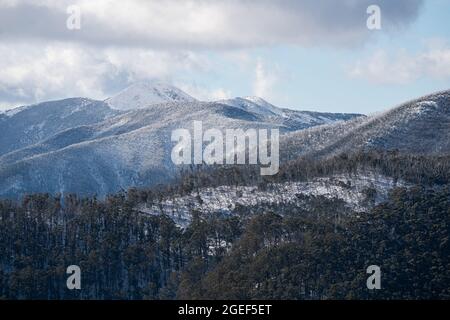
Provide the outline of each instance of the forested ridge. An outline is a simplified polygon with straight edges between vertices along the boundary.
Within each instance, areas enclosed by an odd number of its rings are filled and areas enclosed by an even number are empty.
[[[240,209],[230,216],[214,216],[192,211],[192,223],[183,230],[166,216],[147,215],[136,210],[136,205],[143,202],[157,202],[169,192],[187,192],[212,182],[213,175],[186,175],[180,184],[167,189],[133,190],[110,196],[104,200],[74,196],[29,195],[20,202],[0,201],[0,298],[8,299],[290,299],[450,299],[450,190],[448,180],[447,159],[394,155],[373,154],[347,155],[320,164],[305,160],[291,163],[275,179],[295,180],[342,171],[355,172],[363,168],[380,170],[415,182],[417,187],[392,189],[389,199],[362,214],[347,212],[338,200],[309,196],[307,208],[285,205],[282,210],[265,210],[251,215]],[[74,264],[80,266],[82,273],[82,290],[68,290],[66,286],[66,267]],[[379,264],[382,273],[381,290],[368,290],[366,286],[366,267]],[[260,180],[245,172],[226,168],[228,174],[214,173],[231,182]]]
[[[315,158],[303,157],[285,163],[280,166],[279,173],[273,176],[260,176],[259,171],[259,166],[246,165],[238,166],[218,166],[213,169],[201,167],[190,167],[185,169],[176,183],[168,186],[159,186],[158,190],[164,189],[164,193],[173,193],[182,194],[197,190],[202,187],[214,187],[224,185],[258,185],[262,187],[270,183],[280,183],[294,181],[307,181],[316,177],[326,177],[335,174],[343,174],[354,175],[365,172],[375,172],[414,184],[428,186],[441,185],[450,183],[450,155],[431,155],[427,156],[402,153],[397,151],[378,151],[375,150],[341,154],[334,157],[319,160]],[[143,196],[146,192],[154,193],[156,189],[142,190],[137,191]]]

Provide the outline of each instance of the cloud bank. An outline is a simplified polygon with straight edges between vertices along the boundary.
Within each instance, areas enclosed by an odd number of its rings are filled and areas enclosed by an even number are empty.
[[[383,28],[390,29],[401,27],[415,20],[423,2],[422,0],[342,0],[338,1],[332,0],[278,0],[230,0],[226,1],[206,0],[158,0],[154,1],[134,0],[123,1],[95,0],[3,0],[0,5],[0,22],[1,38],[40,38],[49,40],[72,41],[98,46],[112,45],[157,48],[190,48],[223,49],[282,44],[319,45],[354,45],[366,40],[370,33],[366,27],[366,8],[375,3],[381,7],[383,16]],[[67,9],[71,5],[79,6],[82,16],[81,29],[76,32],[66,29]]]
[[[400,85],[405,85],[422,78],[445,79],[450,77],[450,44],[446,43],[438,43],[440,44],[430,46],[420,52],[414,53],[410,53],[404,50],[400,50],[392,53],[382,49],[376,51],[367,59],[358,61],[349,71],[350,76],[363,79],[375,84]]]
[[[131,81],[152,78],[172,78],[181,71],[198,71],[208,67],[207,52],[225,53],[236,49],[245,50],[254,48],[280,45],[348,47],[359,46],[370,39],[370,31],[366,29],[367,7],[375,2],[382,8],[383,28],[387,31],[405,27],[416,19],[423,4],[423,0],[339,0],[278,0],[230,0],[226,1],[204,0],[131,0],[123,1],[99,0],[0,0],[0,96],[0,105],[14,105],[74,95],[83,95],[96,98],[105,97]],[[251,61],[256,66],[257,80],[254,87],[255,94],[270,87],[275,80],[263,70],[263,66],[257,61]],[[67,8],[72,5],[79,6],[81,14],[81,30],[70,30],[65,26],[68,18]],[[203,96],[228,96],[226,90],[217,87],[214,92]]]

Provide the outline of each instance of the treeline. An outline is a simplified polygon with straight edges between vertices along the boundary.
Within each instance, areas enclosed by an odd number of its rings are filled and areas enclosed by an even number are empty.
[[[309,158],[300,158],[294,161],[289,162],[282,166],[279,175],[273,179],[282,181],[297,180],[306,180],[311,177],[322,176],[328,176],[332,174],[339,173],[354,175],[361,172],[371,171],[408,182],[412,184],[417,184],[429,186],[450,184],[450,155],[421,155],[407,154],[396,151],[374,151],[363,151],[347,154],[341,154],[334,157],[320,160]]]
[[[140,213],[134,209],[137,202],[136,193],[120,194],[101,201],[94,198],[80,199],[72,195],[62,199],[45,195],[27,196],[20,205],[7,201],[0,202],[0,298],[9,299],[213,299],[370,299],[446,299],[450,298],[450,189],[446,186],[433,189],[422,187],[394,190],[388,201],[361,215],[335,215],[336,209],[343,205],[330,200],[312,199],[307,209],[286,205],[283,209],[283,215],[268,211],[262,211],[255,215],[238,214],[227,217],[205,216],[199,212],[192,212],[192,223],[185,229],[180,228],[166,216],[151,216]],[[70,291],[66,286],[66,267],[74,264],[80,266],[82,289]],[[366,267],[377,264],[381,269],[381,290],[368,290],[366,286]]]
[[[357,152],[340,154],[333,157],[320,159],[309,157],[303,157],[281,164],[278,174],[271,176],[260,176],[260,165],[217,165],[211,166],[195,165],[183,167],[178,176],[167,184],[162,184],[149,188],[132,188],[122,191],[135,201],[153,203],[161,202],[165,198],[199,192],[201,188],[224,186],[257,186],[262,189],[266,188],[270,183],[281,183],[295,181],[307,181],[319,177],[329,177],[336,174],[341,175],[354,176],[374,173],[383,175],[412,184],[434,187],[433,186],[450,184],[450,155],[421,155],[410,154],[394,151],[361,150]]]
[[[378,173],[413,184],[429,186],[450,184],[450,155],[415,155],[407,154],[396,151],[373,151],[362,151],[349,154],[341,154],[330,158],[320,159],[301,157],[295,160],[284,163],[280,167],[279,173],[273,176],[260,176],[260,166],[252,165],[228,166],[193,166],[184,168],[176,182],[170,185],[163,186],[147,189],[132,190],[140,199],[145,201],[148,193],[150,199],[158,194],[162,196],[166,194],[177,194],[181,195],[193,192],[197,192],[200,188],[227,185],[235,186],[244,185],[258,186],[264,188],[270,183],[280,183],[292,181],[306,181],[318,177],[325,177],[335,174],[345,174],[351,176],[367,173]]]
[[[307,157],[301,157],[296,160],[285,163],[280,166],[279,173],[273,176],[260,176],[260,166],[255,165],[191,166],[186,166],[172,183],[148,188],[131,188],[125,192],[132,201],[143,203],[160,203],[164,198],[199,192],[201,188],[222,186],[226,185],[233,186],[257,186],[261,189],[265,189],[270,183],[281,183],[293,181],[307,181],[319,177],[328,177],[335,174],[343,174],[351,177],[359,174],[376,173],[384,175],[413,184],[430,186],[450,184],[450,155],[441,155],[429,156],[407,154],[396,151],[385,152],[373,150],[366,152],[362,151],[349,154],[343,154],[330,158],[320,160]]]

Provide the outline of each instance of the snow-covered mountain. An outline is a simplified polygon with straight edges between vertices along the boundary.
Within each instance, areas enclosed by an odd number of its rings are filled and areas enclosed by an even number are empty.
[[[171,85],[162,82],[153,81],[149,82],[140,82],[132,85],[115,96],[110,98],[105,101],[112,109],[123,110],[141,109],[156,104],[175,102],[179,103],[186,102],[194,102],[197,100],[179,89]]]
[[[256,116],[267,122],[281,124],[285,131],[295,131],[320,125],[349,120],[355,118],[361,117],[361,114],[328,113],[292,110],[285,108],[280,108],[273,105],[261,98],[257,97],[246,97],[244,98],[238,97],[233,99],[221,100],[217,102],[243,111]]]
[[[218,101],[220,103],[235,107],[240,108],[246,111],[265,116],[283,116],[283,110],[269,103],[263,99],[258,97],[249,97],[241,98],[237,98]]]
[[[85,98],[73,98],[56,101],[51,101],[29,106],[25,106],[10,110],[0,114],[0,126],[1,130],[0,139],[0,156],[9,152],[26,147],[47,139],[58,133],[73,127],[94,124],[116,115],[120,114],[120,112],[113,110],[103,102]]]
[[[292,178],[286,181],[277,181],[262,187],[256,182],[249,182],[248,177],[244,186],[233,183],[216,185],[212,184],[183,194],[172,193],[155,203],[139,203],[135,209],[153,215],[165,214],[182,226],[187,226],[190,222],[192,209],[208,215],[232,215],[239,211],[246,214],[272,211],[282,214],[284,206],[296,207],[301,210],[308,207],[307,199],[316,197],[322,201],[326,199],[343,201],[345,212],[364,213],[375,205],[386,200],[391,190],[399,186],[409,188],[412,184],[392,176],[387,176],[378,169],[362,168],[346,172],[333,172],[317,177],[312,176],[305,180]],[[398,150],[408,154],[443,155],[450,155],[450,90],[433,94],[405,103],[386,112],[368,117],[358,117],[345,122],[336,122],[289,133],[282,136],[281,149],[284,161],[295,159],[301,156],[315,157],[316,161],[337,155],[343,152],[350,153],[363,150]]]
[[[81,98],[76,98],[42,103],[13,110],[0,114],[0,196],[16,197],[26,193],[35,192],[95,194],[101,196],[134,186],[150,186],[167,182],[176,175],[177,169],[170,159],[172,130],[182,128],[192,129],[193,120],[201,120],[205,130],[209,128],[278,128],[282,134],[280,143],[282,162],[304,155],[327,157],[343,152],[372,149],[392,150],[396,149],[412,153],[450,153],[450,91],[441,92],[411,101],[382,114],[369,117],[351,114],[337,114],[297,111],[277,107],[259,98],[238,98],[213,102],[201,102],[180,94],[172,96],[172,101],[154,104],[157,100],[151,100],[153,89],[136,90],[142,86],[138,84],[104,102]],[[130,110],[118,110],[111,107],[111,101],[121,101]],[[140,92],[139,99],[134,99],[136,91]],[[142,106],[145,99],[147,106]]]
[[[177,169],[170,159],[172,130],[182,128],[192,129],[193,120],[201,120],[205,130],[209,128],[279,128],[282,134],[321,124],[353,118],[361,115],[330,114],[296,111],[277,108],[262,100],[254,98],[250,100],[239,98],[233,99],[246,104],[235,104],[220,102],[200,102],[175,90],[167,91],[168,86],[164,85],[165,97],[171,97],[171,101],[157,104],[158,99],[153,99],[155,90],[146,83],[135,85],[104,102],[85,99],[70,99],[40,104],[23,108],[13,115],[14,111],[1,115],[0,120],[2,128],[6,128],[7,135],[2,135],[0,159],[0,195],[14,197],[33,192],[96,194],[101,196],[134,186],[149,186],[170,181]],[[12,130],[13,126],[21,128],[20,134]],[[157,84],[156,91],[161,92],[161,85]],[[120,110],[113,108],[114,101],[121,103],[114,106]],[[139,91],[139,98],[134,99]]]
[[[292,159],[302,155],[306,155],[318,157],[329,157],[344,152],[350,152],[362,150],[396,150],[416,154],[450,154],[450,90],[436,93],[407,102],[384,113],[363,118],[356,118],[344,123],[335,123],[327,125],[319,126],[302,131],[294,132],[283,137],[281,142],[284,159]]]

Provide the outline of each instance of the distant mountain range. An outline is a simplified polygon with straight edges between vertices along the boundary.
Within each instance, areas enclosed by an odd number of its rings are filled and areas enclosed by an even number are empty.
[[[316,126],[327,125],[365,117],[358,114],[326,113],[290,110],[277,107],[258,97],[238,98],[213,102],[201,102],[175,87],[159,82],[140,82],[104,101],[98,101],[85,98],[75,98],[47,102],[15,109],[0,114],[0,127],[2,131],[0,138],[0,196],[16,198],[26,193],[42,192],[57,193],[75,193],[101,196],[134,186],[150,186],[167,182],[176,174],[177,169],[170,160],[172,144],[170,139],[172,130],[180,128],[191,128],[193,120],[202,120],[204,128],[278,128],[283,135]]]

